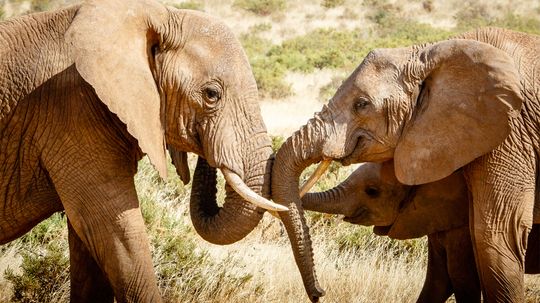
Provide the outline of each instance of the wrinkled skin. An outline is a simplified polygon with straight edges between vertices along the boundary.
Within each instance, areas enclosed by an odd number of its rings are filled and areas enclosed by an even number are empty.
[[[439,181],[415,186],[402,185],[395,177],[393,163],[389,161],[382,164],[374,163],[366,163],[356,170],[343,182],[333,189],[320,193],[309,193],[302,198],[303,209],[327,213],[344,215],[347,222],[368,226],[375,225],[374,229],[375,233],[397,239],[408,239],[428,235],[428,264],[425,282],[417,302],[445,302],[453,292],[458,302],[480,302],[480,286],[468,224],[468,194],[465,181],[461,173],[455,173]],[[540,273],[540,213],[534,215],[535,223],[529,237],[529,244],[526,255],[525,272],[530,273]]]
[[[540,103],[538,92],[540,85],[540,70],[539,59],[540,37],[496,28],[486,28],[449,40],[426,45],[392,49],[380,49],[372,51],[342,85],[327,105],[311,120],[288,139],[278,153],[273,167],[272,194],[274,201],[289,206],[290,212],[280,214],[296,227],[289,231],[292,246],[309,297],[317,296],[320,292],[313,265],[313,255],[308,228],[305,223],[298,191],[298,177],[307,165],[328,159],[338,160],[345,164],[364,162],[382,162],[394,158],[395,174],[400,182],[409,185],[423,184],[440,180],[462,167],[472,198],[470,213],[473,245],[484,297],[489,302],[520,302],[524,301],[523,274],[527,236],[531,228],[535,181],[540,151]]]
[[[190,182],[185,153],[192,152],[199,155],[199,161],[214,168],[227,169],[241,178],[257,195],[268,196],[272,149],[258,106],[256,84],[244,51],[230,29],[205,14],[166,7],[153,1],[90,0],[82,4],[57,11],[24,16],[0,23],[0,142],[0,245],[22,235],[56,211],[65,210],[68,219],[71,266],[71,301],[76,302],[112,302],[114,296],[118,302],[161,302],[152,263],[148,240],[133,181],[139,159],[146,153],[162,177],[166,177],[166,146],[170,150],[173,161],[183,181]],[[197,195],[197,191],[216,191],[201,184],[193,184],[194,197],[191,201],[192,219],[197,231],[204,239],[217,244],[228,244],[243,239],[258,223],[265,211],[246,202],[227,185],[227,196],[223,207],[217,207],[215,197]]]

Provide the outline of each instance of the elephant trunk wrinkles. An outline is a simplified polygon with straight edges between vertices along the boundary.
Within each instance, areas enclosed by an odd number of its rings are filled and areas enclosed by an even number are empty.
[[[217,189],[217,174],[216,169],[209,166],[205,159],[199,157],[194,175],[190,203],[190,213],[193,224],[198,234],[207,241],[214,244],[225,245],[234,243],[242,239],[254,229],[262,218],[265,210],[257,207],[246,201],[228,185],[226,185],[226,198],[222,207],[218,206],[216,197]],[[246,163],[248,167],[245,172],[245,183],[258,194],[264,197],[269,197],[271,164],[270,157],[272,152],[267,134],[260,134],[255,140],[267,142],[261,148],[260,144],[255,151],[249,154],[250,159]]]
[[[314,211],[331,214],[342,214],[346,208],[344,204],[345,184],[346,180],[344,182],[333,188],[323,192],[313,193],[307,193],[302,199],[302,206],[307,210]]]
[[[312,243],[310,237],[309,230],[304,217],[303,209],[299,194],[299,176],[306,167],[322,159],[322,144],[318,144],[325,133],[322,120],[317,116],[304,126],[285,142],[277,154],[272,173],[272,194],[274,201],[288,207],[289,211],[279,213],[288,234],[292,246],[294,257],[301,274],[306,291],[312,301],[316,301],[325,294],[318,283],[314,266]]]

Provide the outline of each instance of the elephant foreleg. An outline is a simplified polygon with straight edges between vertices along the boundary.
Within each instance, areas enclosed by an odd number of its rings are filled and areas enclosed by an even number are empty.
[[[137,163],[123,163],[121,158],[114,158],[107,163],[108,158],[102,157],[103,162],[53,162],[59,166],[51,165],[49,169],[50,175],[59,195],[73,230],[105,275],[113,290],[117,302],[162,302],[153,268],[150,251],[150,247],[133,180]]]
[[[478,159],[467,168],[467,178],[472,197],[471,232],[478,271],[484,297],[487,302],[524,302],[524,266],[528,235],[532,225],[532,219],[535,189],[535,167],[529,162],[515,154],[513,158],[499,156],[498,150]]]
[[[107,279],[85,246],[76,234],[68,219],[68,228],[70,255],[70,278],[71,286],[70,301],[83,303],[88,302],[103,303],[114,302],[114,295],[111,287]]]

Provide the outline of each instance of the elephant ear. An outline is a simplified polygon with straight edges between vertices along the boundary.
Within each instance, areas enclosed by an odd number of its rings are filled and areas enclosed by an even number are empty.
[[[158,43],[158,34],[152,27],[156,24],[163,24],[167,15],[167,9],[160,4],[148,1],[120,0],[88,0],[82,4],[65,36],[72,48],[76,68],[85,81],[91,85],[102,102],[125,123],[130,134],[137,139],[141,149],[148,157],[161,176],[165,179],[167,172],[164,133],[160,115],[160,95],[150,67],[153,61],[151,48]]]
[[[461,173],[454,173],[448,177],[436,182],[416,186],[414,190],[414,196],[411,197],[407,204],[403,206],[393,224],[387,232],[388,236],[395,239],[408,239],[417,238],[437,232],[446,231],[468,224],[468,192],[465,180]]]
[[[405,126],[394,155],[396,176],[400,182],[410,185],[421,184],[440,180],[478,157],[491,151],[503,142],[510,132],[509,120],[518,114],[521,107],[520,78],[512,58],[504,52],[488,44],[470,40],[448,40],[428,47],[419,53],[418,62],[410,63],[420,65],[409,69],[421,73],[411,77],[422,83],[416,83],[420,88],[414,111],[410,120]]]

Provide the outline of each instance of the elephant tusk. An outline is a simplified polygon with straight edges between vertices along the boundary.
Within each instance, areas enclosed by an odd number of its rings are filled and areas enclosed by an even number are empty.
[[[271,211],[288,211],[289,209],[283,205],[277,204],[271,201],[264,198],[257,194],[246,185],[238,175],[226,168],[221,169],[226,181],[241,197],[247,201],[252,203],[257,206]]]
[[[331,159],[326,159],[328,160],[323,160],[319,165],[315,171],[310,177],[302,186],[300,189],[300,197],[303,197],[314,185],[320,178],[328,168],[332,161]]]

